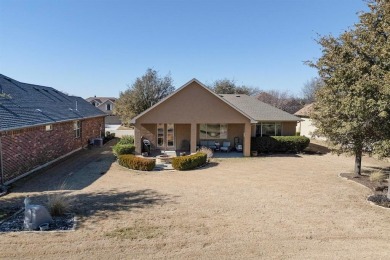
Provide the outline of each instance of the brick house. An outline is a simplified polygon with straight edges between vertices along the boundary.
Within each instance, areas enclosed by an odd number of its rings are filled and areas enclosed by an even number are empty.
[[[100,137],[104,130],[104,118],[106,114],[91,105],[86,101],[79,97],[67,95],[53,88],[23,83],[0,74],[0,184],[8,184],[42,167],[83,148],[88,145],[89,140]]]

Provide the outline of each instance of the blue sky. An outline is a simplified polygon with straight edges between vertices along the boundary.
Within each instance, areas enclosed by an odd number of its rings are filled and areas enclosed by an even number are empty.
[[[324,35],[329,34],[338,35],[358,21],[357,11],[367,10],[365,3],[359,0],[261,0],[257,1],[201,0],[184,1],[176,0],[121,1],[117,0],[72,0],[44,1],[0,0],[0,73],[23,82],[54,87],[62,91],[85,98],[91,96],[116,96],[150,67],[158,71],[163,76],[170,72],[175,86],[179,87],[191,79],[196,78],[206,84],[225,78],[234,79],[236,83],[267,90],[272,89],[286,90],[298,96],[305,82],[316,75],[316,71],[304,65],[303,61],[318,58],[321,54],[320,46],[315,42],[317,34]]]

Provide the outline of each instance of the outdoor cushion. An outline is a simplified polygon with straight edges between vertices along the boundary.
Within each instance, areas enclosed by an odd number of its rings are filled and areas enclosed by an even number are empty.
[[[207,146],[207,141],[200,141],[200,146],[203,147],[207,147],[208,145]]]
[[[215,141],[209,141],[206,143],[208,143],[207,147],[208,145],[208,148],[212,149],[216,149]]]
[[[223,144],[220,148],[221,151],[226,151],[226,152],[230,151],[230,142],[223,142]]]

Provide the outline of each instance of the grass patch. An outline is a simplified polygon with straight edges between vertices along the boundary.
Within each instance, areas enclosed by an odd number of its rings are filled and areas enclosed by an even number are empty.
[[[378,172],[374,172],[370,174],[369,178],[371,182],[381,182],[385,180],[386,178],[387,180],[387,175],[385,174],[381,171],[376,171]]]
[[[113,238],[126,239],[134,240],[147,239],[152,239],[158,237],[162,235],[162,231],[160,227],[155,226],[144,223],[140,223],[136,222],[134,226],[116,229],[111,232],[106,233],[106,236]]]

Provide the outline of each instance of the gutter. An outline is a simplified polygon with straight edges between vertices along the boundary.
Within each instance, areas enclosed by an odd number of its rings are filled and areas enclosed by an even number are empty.
[[[2,136],[0,133],[0,186],[3,186],[4,184],[4,172],[3,159],[2,144],[1,139],[2,141]]]
[[[6,128],[0,129],[0,132],[5,132],[10,131],[17,130],[34,127],[44,126],[50,124],[62,123],[67,122],[78,120],[88,119],[101,117],[105,117],[108,115],[106,114],[102,115],[99,115],[95,116],[78,118],[62,120],[60,121],[53,121],[39,124],[31,125],[24,126],[20,127]]]

